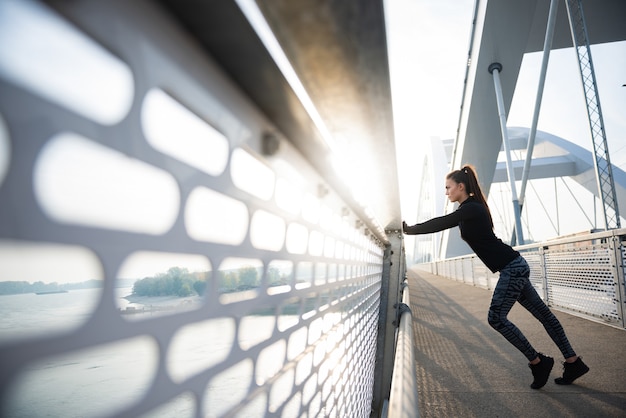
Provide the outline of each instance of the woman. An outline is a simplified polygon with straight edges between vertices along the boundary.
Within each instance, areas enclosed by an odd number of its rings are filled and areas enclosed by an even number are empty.
[[[472,166],[467,165],[459,170],[453,171],[446,176],[446,194],[451,202],[457,202],[461,205],[453,213],[411,226],[403,222],[403,230],[405,234],[411,235],[432,233],[459,226],[461,236],[478,256],[492,272],[500,271],[500,276],[492,297],[488,315],[488,323],[527,357],[534,379],[530,387],[537,390],[545,385],[554,364],[554,359],[536,351],[523,334],[507,317],[513,305],[517,301],[535,317],[540,321],[565,358],[563,376],[555,379],[556,384],[568,385],[589,371],[587,367],[573,350],[560,323],[539,296],[529,280],[530,269],[525,259],[515,250],[496,237],[493,231],[493,223],[489,208],[478,182],[476,174]]]

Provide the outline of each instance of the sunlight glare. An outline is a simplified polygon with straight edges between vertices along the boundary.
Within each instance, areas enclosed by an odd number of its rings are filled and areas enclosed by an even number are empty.
[[[290,223],[287,229],[286,240],[286,248],[289,253],[296,254],[303,254],[306,252],[309,239],[309,234],[308,229],[304,226],[300,224],[296,223]]]
[[[233,152],[231,159],[231,174],[233,182],[238,188],[252,195],[264,200],[268,200],[273,196],[275,185],[275,175],[272,170],[258,159],[248,152],[240,148],[236,148]]]
[[[219,175],[224,171],[228,160],[229,144],[227,138],[198,116],[160,89],[153,88],[146,94],[142,108],[141,118],[143,131],[149,143],[156,149],[213,176]]]
[[[46,6],[38,2],[24,0],[20,1],[0,1],[0,76],[62,106],[102,124],[111,125],[121,121],[128,113],[132,105],[134,93],[134,79],[129,67]]]
[[[250,239],[252,244],[255,248],[273,251],[278,251],[282,249],[284,244],[286,228],[285,221],[280,217],[263,210],[258,210],[253,214],[250,226]]]
[[[197,187],[190,194],[185,207],[185,225],[189,236],[196,240],[235,245],[241,244],[245,238],[248,227],[248,209],[244,203],[205,187]]]
[[[42,150],[35,164],[34,175],[35,195],[39,204],[50,217],[61,222],[147,233],[156,235],[164,233],[170,229],[177,218],[180,202],[178,185],[172,176],[167,172],[74,133],[60,133],[48,141]]]

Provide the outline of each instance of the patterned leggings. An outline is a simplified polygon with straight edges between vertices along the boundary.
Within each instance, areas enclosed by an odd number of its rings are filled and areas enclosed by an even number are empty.
[[[539,296],[529,280],[530,270],[526,260],[521,256],[511,262],[500,271],[500,276],[493,295],[488,315],[489,324],[520,351],[524,354],[529,361],[535,359],[538,354],[523,334],[507,317],[513,305],[517,301],[536,318],[540,321],[565,358],[571,357],[576,355],[571,346],[560,323]]]

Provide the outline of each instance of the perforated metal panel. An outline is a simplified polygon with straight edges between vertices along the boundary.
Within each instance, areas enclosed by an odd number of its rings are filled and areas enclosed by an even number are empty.
[[[615,276],[614,252],[606,242],[572,249],[553,249],[546,251],[546,273],[548,280],[548,296],[551,303],[555,306],[565,307],[578,312],[605,319],[609,321],[619,319],[616,307],[616,298],[617,284]]]
[[[529,265],[530,269],[530,281],[537,291],[540,297],[546,302],[545,276],[543,260],[543,255],[538,251],[526,251],[521,254],[526,260]]]
[[[45,315],[50,321],[35,320],[25,330],[20,317],[3,317],[0,350],[2,416],[199,416],[367,417],[371,408],[384,245],[360,223],[351,210],[230,81],[164,14],[147,2],[117,2],[83,10],[79,2],[63,10],[64,16],[40,3],[28,1],[2,1],[0,16],[0,176],[0,252],[2,280],[96,282],[92,289],[38,297],[31,306],[8,306],[12,296],[0,297],[0,306],[11,311]],[[179,297],[125,297],[133,280],[158,277],[179,273]],[[55,298],[82,296],[78,307],[38,312]],[[279,142],[279,150],[270,156],[262,153],[267,140]],[[11,54],[16,49],[24,61]],[[189,278],[194,288],[182,284]]]
[[[616,261],[617,267],[617,287],[618,291],[615,303],[618,307],[618,313],[621,317],[625,328],[626,326],[626,320],[625,316],[626,312],[626,242],[622,236],[621,238],[617,240],[618,244],[616,253],[618,258]]]

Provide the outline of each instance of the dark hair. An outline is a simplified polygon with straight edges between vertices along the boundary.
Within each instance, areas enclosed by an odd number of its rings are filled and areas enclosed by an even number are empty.
[[[493,220],[485,197],[480,186],[476,172],[473,166],[469,165],[464,165],[461,169],[450,172],[446,177],[446,179],[451,179],[457,183],[463,183],[469,195],[475,198],[476,200],[484,205],[487,211],[492,228],[493,228]]]

